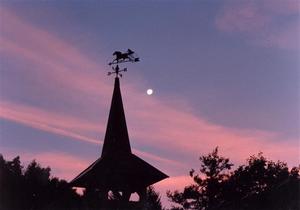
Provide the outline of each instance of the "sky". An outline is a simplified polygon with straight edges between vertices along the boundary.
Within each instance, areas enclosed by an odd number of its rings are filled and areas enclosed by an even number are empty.
[[[113,1],[34,1],[0,0],[0,151],[7,160],[19,155],[26,164],[35,158],[43,166],[50,166],[54,175],[69,181],[100,156],[110,107],[114,78],[106,73],[111,70],[107,64],[113,59],[112,53],[117,50],[125,51],[129,48],[135,51],[140,58],[140,62],[121,65],[129,69],[121,79],[121,88],[131,145],[134,153],[171,177],[154,186],[164,195],[167,189],[180,189],[191,181],[187,175],[191,168],[199,169],[199,156],[209,153],[218,145],[221,155],[228,157],[236,165],[245,164],[248,157],[262,152],[268,159],[286,161],[289,167],[299,165],[300,91],[299,75],[300,65],[300,3],[296,0],[235,0],[213,1],[209,0],[191,1],[168,0],[158,1],[143,0]],[[154,91],[151,97],[145,93],[148,87]]]

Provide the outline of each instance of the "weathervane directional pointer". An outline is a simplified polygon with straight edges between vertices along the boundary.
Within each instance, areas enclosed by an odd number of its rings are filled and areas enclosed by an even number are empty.
[[[127,68],[121,69],[121,71],[118,65],[115,66],[117,67],[112,67],[113,71],[112,72],[108,72],[108,76],[113,75],[111,74],[116,74],[116,77],[120,77],[118,76],[122,77],[122,74],[119,72],[126,72],[127,70]]]

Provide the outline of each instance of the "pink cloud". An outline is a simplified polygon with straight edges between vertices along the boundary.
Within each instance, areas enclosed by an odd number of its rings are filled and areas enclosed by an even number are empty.
[[[282,30],[275,34],[270,34],[267,41],[263,43],[265,46],[275,46],[279,48],[286,49],[284,48],[293,49],[300,49],[300,21],[294,21],[289,24],[285,25],[285,26],[284,30]]]
[[[89,163],[89,160],[84,160],[80,158],[72,156],[67,154],[61,153],[56,153],[50,152],[48,153],[26,154],[21,158],[25,158],[28,160],[36,159],[42,166],[50,166],[52,169],[53,174],[58,177],[69,181],[74,178],[74,174],[78,173],[78,171],[83,171]]]
[[[168,198],[167,199],[166,193],[168,190],[172,191],[176,190],[181,191],[185,188],[184,187],[189,185],[193,183],[192,178],[189,176],[175,176],[164,180],[154,185],[156,191],[160,192],[161,198],[163,205],[163,206],[168,208],[172,206],[171,205]]]
[[[174,191],[175,190],[181,190],[186,186],[192,184],[193,182],[192,178],[189,176],[175,176],[173,177],[168,178],[170,179],[166,179],[154,185],[154,187],[160,191],[166,192],[168,190]]]
[[[22,105],[15,104],[10,102],[0,102],[0,118],[16,122],[36,129],[55,134],[67,137],[71,139],[77,140],[99,145],[103,143],[103,141],[99,139],[88,137],[87,133],[93,133],[100,132],[104,137],[104,126],[99,123],[95,122],[92,123],[86,120],[81,119],[59,113],[51,112],[34,107]],[[181,164],[176,161],[154,155],[141,150],[133,149],[134,153],[151,160],[169,165],[177,166]]]
[[[186,175],[190,168],[198,164],[198,156],[210,152],[214,147],[219,146],[221,154],[230,158],[237,163],[242,163],[249,156],[262,151],[270,158],[274,160],[280,159],[292,165],[299,165],[299,147],[298,140],[290,139],[278,140],[279,134],[266,131],[254,130],[239,130],[222,126],[208,121],[204,118],[193,114],[188,104],[179,100],[174,103],[167,104],[167,99],[154,96],[149,97],[139,90],[145,90],[142,84],[122,86],[124,103],[131,142],[139,146],[138,150],[134,148],[134,152],[147,160],[154,162],[157,167],[174,177],[156,185],[161,189],[179,187],[187,183]],[[64,91],[70,96],[75,96],[79,93],[93,96],[82,102],[88,104],[87,110],[107,110],[112,92],[112,85],[104,81],[102,74],[99,70],[104,68],[67,43],[52,35],[25,22],[7,10],[1,8],[1,15],[8,21],[3,21],[5,33],[0,33],[1,51],[17,58],[22,58],[36,66],[28,71],[27,74],[34,76],[38,74],[37,80],[43,85],[44,81],[49,81],[44,85],[51,86],[57,95]],[[65,136],[88,143],[97,144],[102,141],[90,137],[89,133],[101,132],[103,139],[106,119],[94,119],[92,115],[85,118],[77,117],[75,112],[71,114],[59,113],[47,109],[21,104],[16,104],[8,100],[0,102],[0,118],[9,120],[29,126],[33,128],[56,134]],[[272,18],[263,15],[260,10],[252,3],[243,8],[244,3],[238,3],[236,7],[241,7],[237,12],[230,8],[222,13],[224,20],[217,20],[221,30],[232,32],[236,30],[240,33],[253,33],[246,27],[247,23],[251,29],[263,32],[265,27],[269,24]],[[55,170],[55,175],[65,178],[73,177],[94,160],[84,161],[80,159],[80,154],[76,157],[57,152],[49,153],[28,153],[19,151],[21,156],[25,155],[30,160],[33,156],[44,165],[49,165]],[[287,45],[283,40],[290,35],[282,35],[283,39],[271,42],[276,43],[282,42],[282,47]],[[145,152],[143,148],[151,148],[151,152]],[[236,21],[230,26],[231,21]],[[57,156],[60,161],[55,161]],[[76,112],[82,112],[79,108]],[[103,113],[106,117],[109,113]],[[71,164],[79,162],[79,165]],[[274,35],[274,39],[279,37]]]
[[[209,152],[216,146],[220,146],[222,153],[235,161],[240,163],[252,154],[262,151],[268,156],[274,159],[281,159],[297,165],[295,158],[299,153],[299,148],[288,142],[297,142],[297,140],[278,141],[278,134],[265,131],[253,130],[238,130],[211,123],[200,117],[196,117],[193,113],[186,112],[189,108],[184,109],[175,106],[169,107],[164,104],[160,100],[153,97],[152,102],[148,103],[148,99],[139,102],[139,106],[135,103],[129,103],[127,110],[132,119],[128,124],[134,128],[138,128],[130,131],[131,135],[136,139],[143,141],[143,144],[151,146],[164,151],[163,154],[171,154],[173,150],[179,155],[191,156],[195,154],[198,155]],[[142,96],[136,96],[136,98],[142,98]],[[183,159],[182,163],[187,163]],[[285,151],[281,150],[285,147]],[[290,153],[286,153],[287,149]],[[148,110],[143,112],[141,110]]]
[[[97,93],[98,99],[105,99],[109,96],[107,94],[111,88],[107,81],[99,79],[102,77],[104,69],[102,65],[90,59],[70,44],[43,30],[33,26],[22,20],[6,8],[0,7],[1,18],[0,49],[2,53],[10,54],[16,58],[26,59],[28,63],[34,64],[35,68],[27,68],[28,74],[33,75],[33,78],[37,78],[41,81],[52,81],[50,82],[41,82],[41,86],[60,88],[60,91],[67,91],[76,94],[82,93],[86,95],[91,95],[95,97],[94,93]]]
[[[253,1],[247,1],[243,2],[235,2],[234,4],[226,5],[222,11],[221,11],[216,20],[216,25],[218,29],[228,32],[243,32],[247,33],[256,31],[260,30],[266,26],[270,22],[270,18],[261,12],[257,6]]]
[[[23,154],[20,156],[22,164],[26,167],[32,160],[36,160],[42,167],[51,167],[51,176],[57,177],[61,179],[65,179],[69,181],[74,178],[74,175],[83,170],[90,164],[90,160],[85,160],[79,157],[75,157],[71,155],[64,153],[55,151],[49,152],[28,152],[16,149],[2,148],[3,149],[2,153],[5,159],[9,160],[13,159],[16,155]]]
[[[277,0],[272,1],[266,0],[260,1],[253,0],[249,1],[226,1],[223,7],[219,12],[215,20],[215,25],[219,30],[232,35],[240,36],[252,44],[269,47],[274,47],[282,49],[299,49],[300,21],[299,14],[300,10],[298,1],[290,0],[285,1]]]
[[[296,14],[300,12],[300,2],[297,0],[275,0],[271,1],[267,0],[260,1],[260,2],[265,10],[274,14],[285,15]]]
[[[22,105],[18,105],[13,103],[7,102],[0,102],[0,118],[12,121],[23,124],[29,126],[33,128],[60,135],[65,136],[84,141],[91,143],[99,144],[101,141],[80,134],[80,132],[103,131],[103,127],[94,123],[94,124],[87,121],[77,119],[69,116],[65,116],[61,114],[48,112],[38,108]]]
[[[129,131],[132,138],[140,143],[144,147],[151,147],[162,152],[158,153],[149,153],[139,150],[134,150],[135,153],[162,166],[170,171],[188,171],[193,164],[190,159],[172,160],[168,155],[180,154],[186,157],[192,157],[211,151],[216,146],[220,146],[222,153],[236,162],[240,163],[252,154],[262,151],[271,158],[284,160],[295,165],[297,163],[295,159],[298,153],[298,148],[286,142],[273,142],[277,134],[262,131],[248,130],[236,130],[209,123],[202,119],[196,117],[191,113],[187,113],[174,107],[167,107],[160,102],[151,103],[147,103],[147,98],[145,105],[142,100],[139,104],[133,103],[129,103],[129,113],[131,117]],[[103,124],[97,123],[93,123],[69,116],[53,113],[36,108],[18,105],[11,103],[0,103],[0,117],[6,119],[21,123],[34,128],[90,143],[100,144],[101,140],[88,137],[84,134],[98,132],[104,133]],[[149,110],[147,114],[138,111],[143,109]],[[156,101],[154,97],[149,100]],[[171,121],[168,119],[181,119]],[[192,162],[196,162],[196,157]],[[162,114],[157,115],[158,111]],[[131,129],[131,126],[137,129]],[[83,134],[79,134],[81,130]],[[281,148],[285,148],[284,152]]]
[[[165,100],[154,97],[147,97],[144,93],[139,91],[145,89],[140,83],[134,86],[126,85],[126,90],[123,94],[130,135],[141,145],[145,147],[150,146],[164,153],[159,156],[166,156],[166,154],[173,154],[177,151],[188,156],[209,151],[218,145],[231,157],[236,160],[243,160],[250,155],[260,151],[264,151],[276,158],[280,156],[280,149],[283,145],[292,152],[285,156],[288,161],[293,161],[292,154],[297,155],[297,149],[287,143],[282,142],[274,143],[277,134],[253,130],[248,131],[242,130],[236,130],[211,123],[200,117],[196,117],[193,113],[186,111],[191,109],[186,104],[179,101],[170,105],[162,102]],[[62,84],[69,95],[76,95],[80,90],[83,94],[94,95],[87,101],[83,101],[88,105],[87,109],[93,110],[100,109],[107,110],[108,103],[103,101],[110,101],[112,86],[97,77],[98,73],[84,70],[86,66],[97,69],[102,68],[73,47],[52,35],[28,24],[6,10],[2,9],[8,20],[4,27],[11,36],[4,36],[3,40],[4,52],[11,53],[15,56],[23,56],[38,67],[27,74],[42,74],[37,79],[41,81],[45,78],[51,83],[58,81]],[[77,139],[96,143],[98,140],[87,137],[89,132],[104,132],[105,120],[77,119],[66,115],[56,114],[49,110],[41,110],[22,105],[8,103],[2,103],[2,117],[8,119],[17,121],[45,131],[68,136]],[[257,13],[257,9],[251,7],[239,13],[240,15],[251,18]],[[53,85],[56,94],[61,92],[59,86]],[[63,58],[58,58],[56,53],[63,53]],[[252,23],[253,27],[263,27]],[[76,66],[79,68],[69,68],[69,66]],[[233,155],[231,150],[237,151]],[[28,41],[24,42],[24,36]],[[102,100],[102,104],[97,103]],[[174,104],[182,104],[180,106]]]

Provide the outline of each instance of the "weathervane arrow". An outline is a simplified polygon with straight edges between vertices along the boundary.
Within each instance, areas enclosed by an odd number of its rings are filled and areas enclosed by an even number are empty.
[[[127,68],[121,69],[121,71],[118,65],[115,66],[117,67],[112,67],[113,71],[112,72],[108,72],[108,76],[113,75],[111,74],[115,74],[117,78],[118,77],[120,77],[118,76],[122,77],[122,74],[119,72],[126,72],[127,70]]]

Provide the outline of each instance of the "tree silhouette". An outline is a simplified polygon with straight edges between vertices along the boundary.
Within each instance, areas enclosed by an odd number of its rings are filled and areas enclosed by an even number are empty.
[[[232,166],[228,159],[218,155],[218,148],[215,148],[212,153],[200,157],[200,167],[199,174],[195,174],[195,170],[190,170],[190,176],[194,179],[194,184],[185,187],[183,192],[176,191],[172,192],[167,192],[167,196],[176,204],[170,209],[175,210],[191,209],[206,210],[286,210],[300,210],[299,198],[300,194],[300,188],[299,167],[295,167],[289,172],[287,164],[280,161],[275,162],[267,160],[260,152],[257,156],[251,156],[247,161],[246,165],[239,166],[236,170],[229,172]]]
[[[70,187],[67,182],[51,176],[51,170],[49,167],[45,168],[42,167],[34,160],[29,164],[25,170],[20,161],[20,157],[18,156],[11,161],[6,161],[0,153],[0,210],[32,210],[69,209],[76,209],[79,204],[79,196]]]
[[[0,153],[0,209],[21,209],[23,205],[24,207],[25,202],[24,193],[20,191],[20,187],[24,187],[24,180],[22,176],[22,167],[21,165],[19,156],[18,156],[11,161],[5,161],[2,155]],[[15,195],[19,195],[16,199],[12,199]]]
[[[300,207],[297,197],[300,195],[299,190],[300,185],[299,172],[299,167],[294,167],[290,172],[288,169],[287,164],[280,161],[275,162],[268,160],[260,153],[256,156],[251,156],[248,160],[246,165],[239,166],[232,174],[228,180],[225,190],[224,196],[226,204],[222,206],[230,206],[230,209],[234,209],[233,206],[237,209],[278,209],[299,209]]]
[[[190,172],[190,175],[193,179],[195,184],[185,187],[183,192],[174,191],[173,193],[169,191],[167,192],[167,196],[174,202],[180,205],[182,207],[174,207],[171,209],[195,209],[199,210],[206,209],[210,209],[222,202],[222,197],[223,195],[221,190],[229,176],[226,172],[231,169],[232,165],[227,158],[222,157],[218,155],[218,148],[215,148],[212,153],[210,153],[206,156],[201,156],[199,159],[201,163],[199,173],[198,175],[193,168]]]
[[[145,210],[162,210],[163,208],[162,206],[160,194],[157,192],[155,190],[153,186],[151,186],[147,188],[146,197],[146,203],[144,209]]]
[[[280,161],[274,162],[267,159],[261,153],[248,159],[245,165],[238,166],[235,170],[231,171],[232,165],[228,158],[223,157],[218,154],[218,148],[215,148],[212,152],[199,158],[200,162],[200,168],[197,173],[193,168],[189,174],[195,183],[184,188],[183,192],[176,191],[167,193],[167,195],[175,205],[170,210],[183,210],[187,209],[210,210],[300,210],[300,178],[299,173],[300,165],[289,170],[286,163]],[[10,161],[6,161],[0,153],[0,210],[87,210],[102,209],[101,196],[101,192],[94,189],[86,189],[83,195],[79,196],[70,186],[66,181],[51,176],[51,169],[42,167],[34,160],[24,169],[21,163],[19,155]],[[163,209],[159,194],[155,191],[153,187],[148,187],[146,199],[142,206],[128,205],[128,209],[159,210]],[[117,199],[117,197],[112,197],[112,199]]]
[[[85,190],[83,195],[79,196],[70,186],[65,180],[61,180],[55,177],[51,177],[51,171],[50,167],[41,167],[34,159],[25,169],[21,164],[20,157],[18,156],[11,161],[6,161],[0,153],[0,210],[87,210],[102,209],[101,196],[101,192],[96,189],[89,188]],[[162,208],[159,194],[155,191],[153,187],[149,187],[146,192],[147,194],[144,206],[139,206],[138,209],[148,210],[161,210]],[[137,209],[133,206],[127,209]]]

